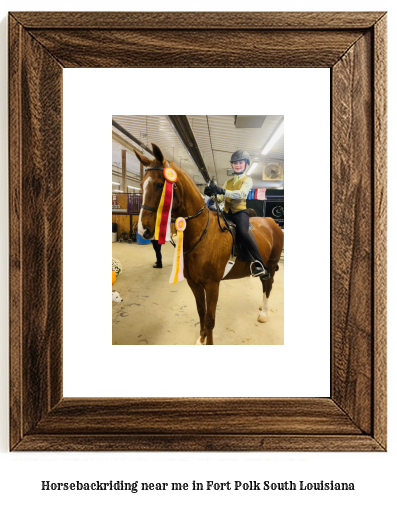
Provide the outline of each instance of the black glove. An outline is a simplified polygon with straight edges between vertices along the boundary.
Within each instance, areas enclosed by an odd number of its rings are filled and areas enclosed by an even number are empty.
[[[211,189],[212,193],[212,195],[219,194],[217,195],[224,194],[225,194],[225,190],[223,188],[219,187],[211,180],[209,184],[209,188]]]
[[[204,194],[210,197],[213,195],[213,190],[209,187],[205,187],[204,192]]]

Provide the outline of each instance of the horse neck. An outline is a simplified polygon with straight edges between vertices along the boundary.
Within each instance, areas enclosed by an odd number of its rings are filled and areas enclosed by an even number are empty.
[[[180,203],[173,211],[173,216],[175,219],[181,216],[184,217],[192,216],[205,206],[205,202],[194,183],[181,169],[173,167],[177,170],[178,176],[177,189],[177,196],[176,200],[180,199]],[[204,210],[198,216],[188,221],[184,235],[184,251],[186,251],[193,247],[197,240],[203,232],[208,222],[208,211]]]
[[[174,218],[190,216],[195,214],[203,207],[205,203],[200,193],[192,180],[180,169],[174,166],[172,167],[177,170],[178,178],[176,196],[175,200],[177,204],[173,211]]]

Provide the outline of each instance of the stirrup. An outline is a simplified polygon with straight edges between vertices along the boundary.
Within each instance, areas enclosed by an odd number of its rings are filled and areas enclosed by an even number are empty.
[[[259,261],[253,261],[250,266],[251,274],[254,278],[259,276],[260,278],[265,280],[270,278],[270,274],[266,267]],[[255,269],[255,265],[257,265],[257,272],[253,272],[253,265]]]

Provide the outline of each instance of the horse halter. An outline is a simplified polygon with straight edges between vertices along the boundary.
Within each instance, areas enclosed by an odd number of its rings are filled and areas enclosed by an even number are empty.
[[[150,207],[145,205],[141,205],[141,208],[152,212],[157,213],[157,208]],[[158,170],[163,171],[164,168],[160,166],[152,166],[154,167],[149,167],[145,169],[145,172],[152,170]],[[173,197],[178,199],[178,206],[179,204],[179,199],[176,193],[176,189],[177,189],[176,183],[173,183]]]

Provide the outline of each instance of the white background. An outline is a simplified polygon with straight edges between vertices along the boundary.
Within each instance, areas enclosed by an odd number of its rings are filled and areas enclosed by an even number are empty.
[[[280,396],[329,396],[330,306],[330,69],[244,69],[244,81],[249,84],[249,92],[231,86],[236,76],[236,69],[162,69],[160,86],[157,69],[65,69],[63,75],[64,89],[64,239],[64,396]],[[112,114],[164,114],[168,111],[189,112],[193,114],[229,114],[234,111],[246,114],[285,114],[285,210],[286,216],[285,251],[285,346],[207,347],[132,347],[111,345],[112,324],[108,274],[111,245],[108,232],[111,148],[110,125]],[[81,227],[81,206],[76,204],[76,194],[91,195],[89,241],[85,227]],[[312,213],[308,216],[299,214],[303,193],[310,199],[317,195]],[[84,304],[76,295],[80,288],[85,291]],[[147,99],[130,101],[132,88],[134,96]],[[203,374],[203,369],[216,372],[216,376]],[[193,345],[199,336],[191,334],[190,339]],[[305,193],[305,180],[313,182]],[[95,173],[95,190],[92,192],[93,169]],[[89,118],[89,127],[80,119]],[[191,96],[196,97],[192,106]]]
[[[0,184],[1,249],[0,254],[2,284],[0,294],[1,327],[0,338],[0,482],[0,497],[4,505],[86,505],[87,501],[101,507],[115,502],[120,506],[135,504],[152,506],[160,502],[171,502],[175,505],[215,504],[224,501],[234,504],[245,502],[252,506],[288,502],[298,505],[312,506],[351,505],[372,506],[377,504],[392,505],[395,498],[396,436],[396,375],[395,371],[396,347],[394,338],[396,331],[393,303],[396,299],[396,273],[393,259],[397,259],[395,243],[390,233],[388,274],[389,298],[389,436],[387,453],[193,453],[85,453],[51,453],[9,454],[8,449],[8,273],[7,251],[8,247],[7,207],[7,81],[6,72],[1,73],[0,151],[1,155]],[[242,494],[234,492],[204,493],[199,495],[191,491],[178,493],[168,492],[139,494],[131,497],[131,493],[45,493],[40,491],[40,480],[61,481],[75,481],[110,480],[184,482],[214,480],[220,482],[230,480],[316,481],[323,480],[355,481],[356,489],[353,493],[335,492],[255,492]],[[338,10],[389,10],[389,48],[396,48],[396,6],[390,1],[377,2],[333,1],[316,2],[303,0],[298,4],[290,1],[268,2],[261,1],[240,3],[236,8],[255,11],[266,10]],[[160,8],[171,10],[183,10],[183,4],[169,1],[166,5],[153,1],[144,3],[115,1],[110,4],[98,1],[91,5],[96,10],[156,10]],[[5,0],[0,26],[2,70],[6,68],[7,56],[6,40],[7,36],[6,10],[33,10],[32,2]],[[393,195],[396,185],[395,173],[389,172],[389,230],[393,232],[393,222],[396,215],[396,200]],[[396,135],[396,118],[390,114],[389,125],[389,167],[396,167],[395,139]],[[389,73],[389,111],[395,111],[395,57],[390,50]],[[213,1],[189,2],[189,10],[230,10],[233,6]],[[61,10],[90,10],[90,2],[80,0],[56,5]],[[55,5],[50,1],[36,1],[33,7],[38,10],[54,10]]]

